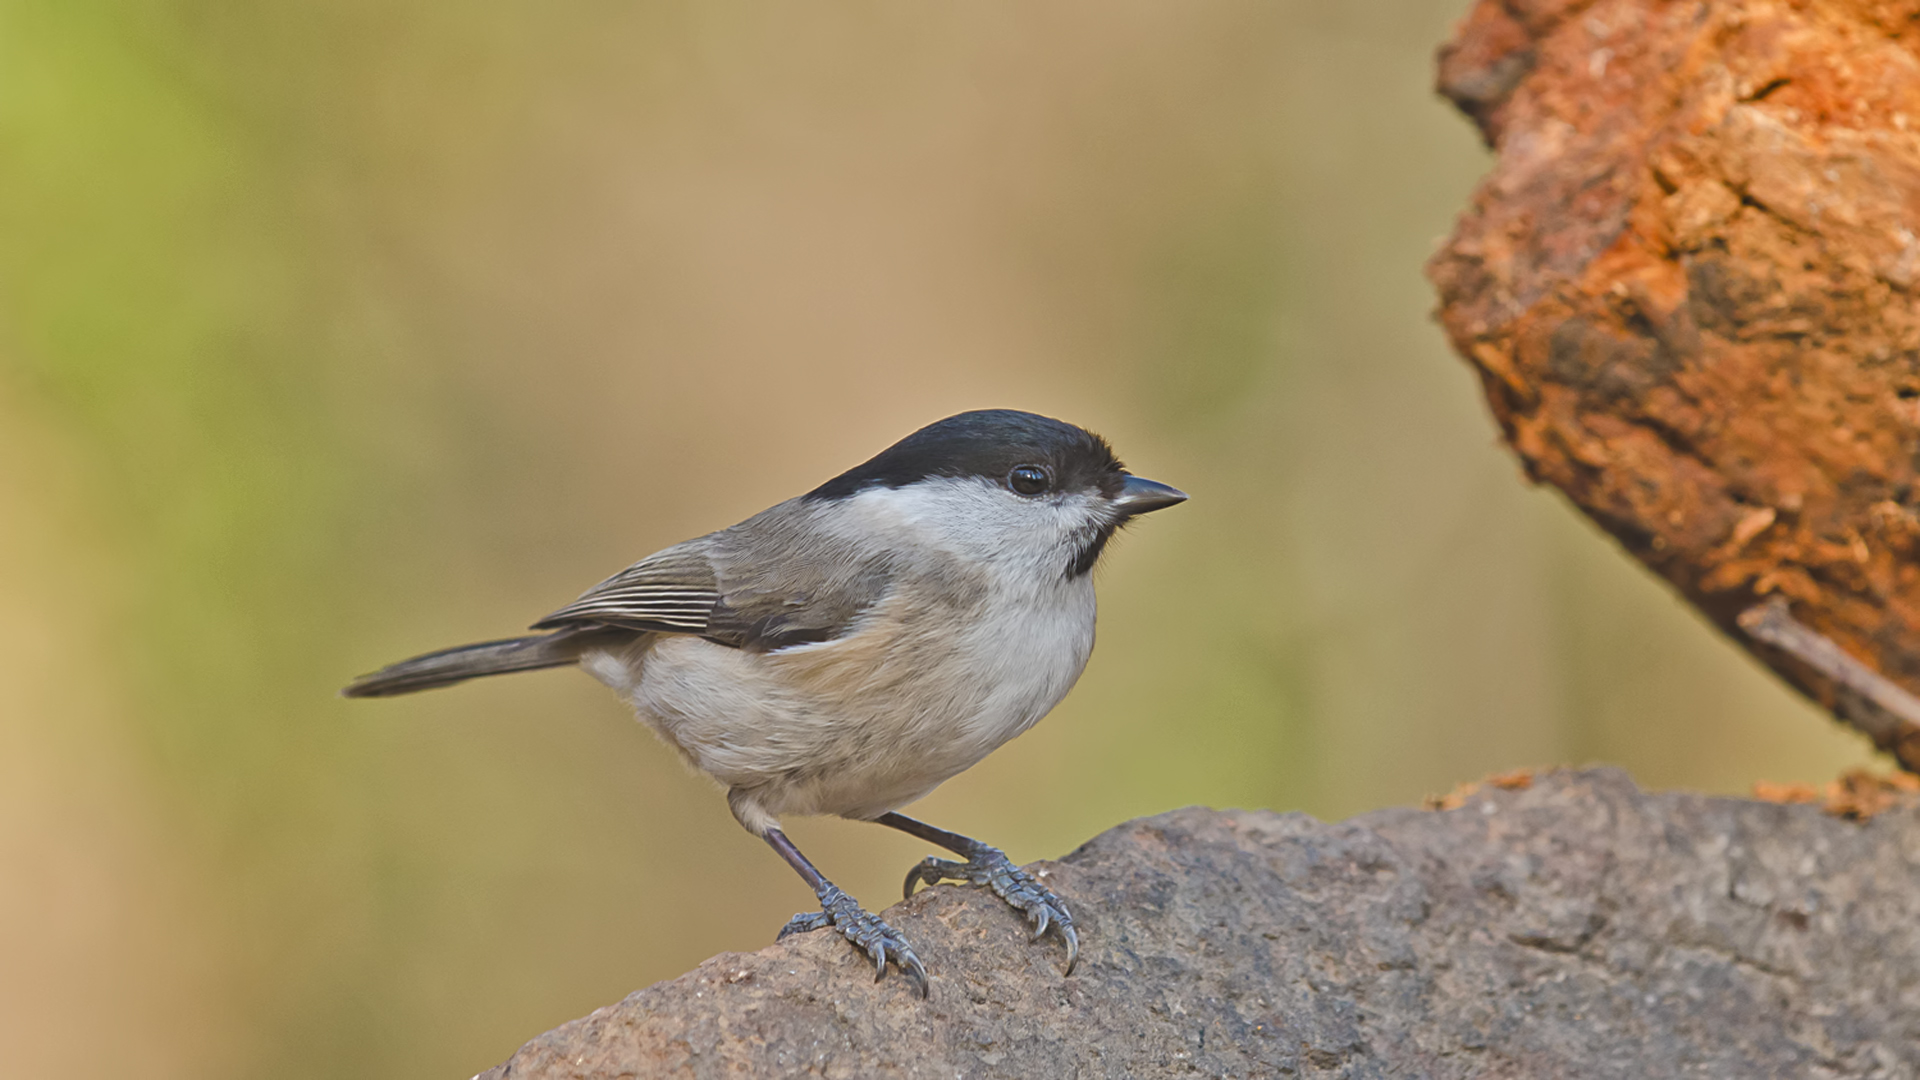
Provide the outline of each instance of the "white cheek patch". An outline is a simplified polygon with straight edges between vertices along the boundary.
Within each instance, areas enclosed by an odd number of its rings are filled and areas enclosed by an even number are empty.
[[[1025,498],[982,478],[931,478],[898,488],[870,488],[833,507],[822,507],[821,525],[846,536],[908,549],[920,544],[1005,573],[1040,581],[1062,575],[1091,533],[1107,523],[1110,513],[1105,500],[1087,492]]]

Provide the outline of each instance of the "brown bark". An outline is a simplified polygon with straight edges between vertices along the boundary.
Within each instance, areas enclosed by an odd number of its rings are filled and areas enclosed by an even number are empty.
[[[1532,478],[1554,485],[1723,628],[1810,696],[1856,721],[1909,769],[1920,767],[1920,727],[1821,666],[1740,630],[1738,617],[1769,596],[1789,600],[1792,619],[1907,692],[1920,689],[1920,311],[1920,0],[1807,0],[1777,3],[1659,0],[1480,0],[1440,55],[1440,89],[1477,123],[1499,160],[1428,272],[1442,297],[1441,320],[1457,348],[1478,370],[1495,416]]]
[[[800,935],[750,954],[729,953],[535,1038],[480,1080],[612,1080],[637,1077],[1017,1078],[1292,1077],[1388,1078],[1912,1077],[1920,1067],[1915,1007],[1920,971],[1920,808],[1905,804],[1858,824],[1812,808],[1639,791],[1616,769],[1503,777],[1445,800],[1448,812],[1388,809],[1335,825],[1261,811],[1180,810],[1116,827],[1045,870],[1081,922],[1083,950],[1074,974],[1062,977],[1058,945],[1028,943],[1021,920],[986,890],[941,885],[884,913],[913,942],[932,973],[932,999],[924,1002],[897,973],[875,984],[872,966],[829,930]]]

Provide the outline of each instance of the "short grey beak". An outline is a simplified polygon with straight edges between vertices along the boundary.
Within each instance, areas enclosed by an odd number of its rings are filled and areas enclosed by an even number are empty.
[[[1140,477],[1128,475],[1119,494],[1113,501],[1114,506],[1125,517],[1135,516],[1181,503],[1190,498],[1187,494],[1170,486]]]

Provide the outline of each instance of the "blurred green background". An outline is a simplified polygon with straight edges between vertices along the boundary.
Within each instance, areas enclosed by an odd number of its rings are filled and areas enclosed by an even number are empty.
[[[1139,470],[1196,496],[1129,533],[1105,563],[1100,647],[1079,689],[1046,723],[919,805],[921,815],[1031,858],[1059,855],[1116,821],[1190,803],[1299,808],[1330,818],[1417,799],[1494,770],[1556,762],[1615,761],[1649,785],[1741,791],[1755,778],[1819,781],[1867,754],[1708,630],[1551,493],[1527,489],[1431,318],[1421,266],[1488,161],[1468,127],[1430,94],[1430,55],[1466,1],[783,5],[421,0],[7,0],[0,4],[0,990],[0,1031],[21,1077],[463,1077],[501,1060],[526,1038],[720,951],[760,948],[810,894],[606,692],[573,672],[542,673],[389,702],[335,698],[349,676],[418,650],[511,633],[632,559],[808,488],[927,421],[970,407],[1019,405],[1104,431]],[[880,907],[925,846],[869,825],[801,821],[795,838],[841,884]]]

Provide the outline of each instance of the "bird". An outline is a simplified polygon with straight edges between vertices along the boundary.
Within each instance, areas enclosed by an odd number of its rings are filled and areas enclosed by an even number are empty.
[[[459,646],[406,659],[354,680],[341,693],[354,699],[400,695],[498,674],[575,665],[614,690],[659,737],[722,786],[737,823],[769,845],[815,892],[820,910],[793,916],[777,937],[832,927],[874,964],[876,981],[894,964],[925,999],[932,994],[927,972],[908,940],[833,884],[796,847],[780,826],[787,816],[823,815],[872,822],[907,833],[960,857],[959,862],[930,856],[909,871],[904,894],[949,880],[988,888],[1025,917],[1036,942],[1051,933],[1064,945],[1069,976],[1079,953],[1078,935],[1067,904],[997,848],[897,812],[1039,722],[1077,682],[1095,645],[1096,602],[1092,572],[1116,531],[1140,515],[1182,503],[1187,493],[1129,473],[1106,440],[1079,426],[1023,410],[967,411],[927,425],[823,484],[733,525],[648,555],[532,625],[530,635]]]

